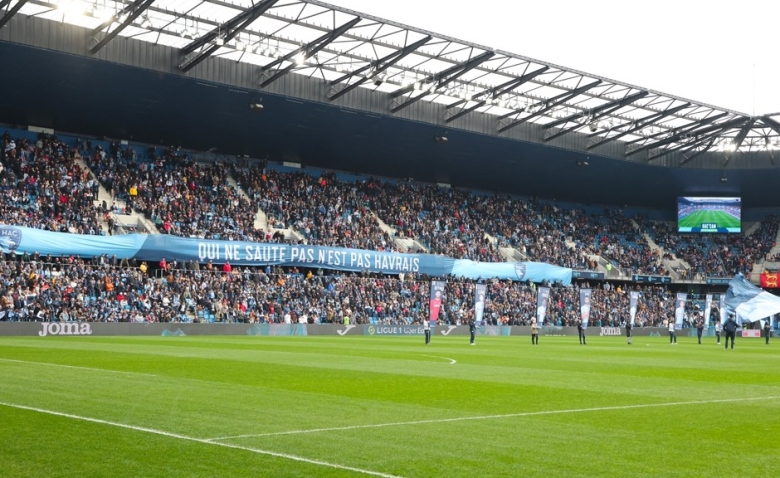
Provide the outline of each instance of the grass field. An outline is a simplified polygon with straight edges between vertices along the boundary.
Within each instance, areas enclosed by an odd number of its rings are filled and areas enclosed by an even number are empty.
[[[540,337],[540,346],[532,346],[528,337],[479,337],[475,347],[467,346],[467,337],[435,337],[430,347],[411,337],[176,337],[128,338],[74,337],[0,338],[0,475],[7,477],[160,477],[164,476],[359,477],[462,477],[777,476],[780,455],[780,342],[765,346],[763,339],[738,339],[736,349],[726,351],[709,337],[699,346],[694,338],[682,337],[676,347],[661,337],[635,337],[632,347],[621,337],[591,337],[583,347],[572,337]]]
[[[697,211],[679,219],[678,224],[679,227],[686,227],[697,228],[706,223],[712,223],[716,224],[721,228],[739,228],[741,225],[741,220],[727,213],[722,211]]]

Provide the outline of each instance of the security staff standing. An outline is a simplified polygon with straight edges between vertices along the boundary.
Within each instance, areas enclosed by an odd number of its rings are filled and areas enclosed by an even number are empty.
[[[469,319],[470,340],[470,345],[475,345],[476,324],[475,323],[473,319]]]
[[[577,326],[579,337],[579,341],[581,345],[585,345],[586,343],[585,334],[585,330],[583,327],[582,321],[579,321]]]
[[[430,342],[431,336],[430,323],[428,319],[424,319],[423,322],[424,331],[425,335],[425,343],[427,346]]]
[[[632,344],[632,325],[630,322],[626,322],[626,327],[625,325],[627,337],[627,342],[629,345]]]
[[[729,337],[731,340],[731,348],[734,349],[734,341],[736,334],[737,328],[738,328],[737,324],[732,315],[728,319],[724,325],[723,329],[725,333],[726,338],[725,343],[725,349],[728,349]]]
[[[703,335],[704,324],[703,320],[700,319],[697,323],[697,330],[698,344],[701,344],[702,335]]]
[[[766,320],[764,326],[765,339],[767,346],[769,343],[769,341],[771,333],[771,327],[770,320]]]

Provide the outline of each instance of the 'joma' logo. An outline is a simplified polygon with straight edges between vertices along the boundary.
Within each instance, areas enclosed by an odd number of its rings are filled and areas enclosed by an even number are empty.
[[[457,328],[456,326],[452,325],[450,325],[446,331],[444,330],[441,331],[441,334],[446,336],[447,335],[454,329]]]
[[[356,327],[356,325],[346,325],[344,330],[337,330],[337,333],[342,336],[346,334],[352,329]]]
[[[92,331],[89,323],[61,323],[53,322],[51,323],[42,323],[42,330],[37,334],[42,337],[49,335],[91,335]]]

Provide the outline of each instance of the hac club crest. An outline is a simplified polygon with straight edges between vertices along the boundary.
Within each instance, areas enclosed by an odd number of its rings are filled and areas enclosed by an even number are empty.
[[[18,228],[7,226],[0,226],[0,250],[4,253],[10,253],[16,250],[21,243],[22,235],[22,231]]]
[[[514,264],[515,271],[517,278],[518,281],[523,281],[525,277],[526,273],[526,265],[523,263],[518,263],[520,262]]]

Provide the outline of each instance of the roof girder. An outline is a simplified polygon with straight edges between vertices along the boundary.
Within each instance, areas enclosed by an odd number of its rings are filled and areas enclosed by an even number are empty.
[[[673,107],[652,115],[644,119],[638,120],[636,125],[617,135],[603,139],[586,147],[589,150],[601,145],[618,139],[642,128],[650,123],[671,115],[691,106],[691,103],[684,103],[684,104]]]
[[[216,28],[189,43],[181,49],[184,54],[188,54],[216,39],[222,32],[229,33],[242,31],[269,9],[279,0],[264,0],[255,4],[250,8],[242,12]],[[227,37],[225,41],[230,41]]]
[[[373,74],[380,74],[399,61],[413,52],[418,48],[422,46],[433,38],[430,36],[426,36],[416,42],[373,62],[343,76],[335,80],[331,81],[331,85],[337,84],[356,75],[361,74],[375,66],[376,70]],[[329,97],[331,101],[336,99],[361,85],[370,79],[367,75],[357,81],[348,85],[344,88]]]
[[[501,133],[522,124],[531,119],[541,115],[553,108],[575,97],[588,90],[601,84],[603,80],[597,80],[595,81],[550,99],[545,102],[547,106],[539,110],[524,118],[515,121],[499,129],[498,132]]]
[[[90,50],[93,55],[100,50],[128,26],[147,9],[151,6],[154,0],[136,0],[131,4],[127,5],[122,11],[122,13],[128,14],[127,18],[112,30]],[[112,24],[117,16],[113,16],[93,31],[93,34],[96,34]]]
[[[647,96],[648,92],[643,90],[632,95],[626,97],[621,100],[602,105],[603,108],[596,114],[591,117],[591,122],[599,119],[625,106],[646,96]],[[574,131],[584,126],[584,124],[577,124],[568,128],[564,128],[557,132],[544,137],[545,142],[550,141],[556,138]],[[565,122],[571,121],[582,115],[582,113],[575,115],[570,115]],[[548,128],[549,124],[543,126],[544,130]],[[591,113],[596,109],[592,109]]]
[[[462,74],[470,70],[475,68],[480,64],[496,55],[490,51],[486,51],[461,63],[458,63],[440,72],[432,74],[418,82],[422,84],[428,84],[437,82],[439,87],[446,85],[450,80],[449,75]],[[391,98],[397,98],[414,90],[414,85],[408,85],[390,93]]]
[[[687,134],[699,127],[705,126],[730,114],[726,112],[725,112],[694,122],[678,129],[676,134],[654,143],[644,145],[626,153],[627,157],[641,151],[679,140],[680,136],[684,134]],[[660,132],[652,135],[645,139],[654,139],[663,136],[666,132]],[[642,140],[641,138],[627,143],[628,146]],[[670,138],[675,138],[671,140]]]
[[[493,88],[487,89],[475,94],[473,98],[479,98],[487,94],[495,98],[496,98],[531,80],[537,76],[549,70],[550,66],[545,66],[530,73],[527,73],[518,78],[512,79]],[[455,107],[468,102],[467,100],[461,100],[445,107],[448,109]]]
[[[454,79],[494,56],[493,52],[487,51],[467,61],[453,66],[439,73],[430,76],[421,82],[430,85],[437,83],[437,87],[441,88]],[[402,103],[391,108],[391,112],[395,113],[407,107],[425,97],[429,95],[431,91],[422,91],[422,93],[409,99]],[[391,93],[391,98],[397,98],[397,97],[414,90],[414,85],[410,85]]]
[[[26,4],[28,0],[18,0],[16,4],[12,8],[8,10],[4,16],[0,17],[0,28],[6,25],[15,14]],[[9,5],[12,0],[5,0],[2,2],[0,2],[0,11],[8,5]]]
[[[632,103],[648,95],[650,93],[645,90],[641,90],[641,91],[607,103],[598,106],[587,111],[588,115],[594,115],[593,121],[609,113],[604,113],[605,110],[609,110],[614,111],[612,107],[617,106],[622,107]],[[580,117],[586,112],[582,111],[554,121],[543,126],[543,129],[548,129],[563,124],[567,123]]]
[[[317,53],[330,43],[361,21],[361,17],[357,16],[348,22],[291,52],[279,59],[264,67],[264,71],[284,61],[288,61],[297,55],[303,52],[305,60]],[[296,64],[292,63],[286,67],[278,70],[268,78],[261,82],[260,87],[266,87],[280,77],[286,74],[294,68]]]
[[[717,125],[713,125],[706,129],[706,132],[699,132],[699,134],[704,134],[704,136],[696,140],[692,143],[683,144],[675,146],[675,147],[663,150],[647,158],[647,162],[657,158],[682,149],[692,149],[704,143],[708,140],[714,138],[716,139],[722,132],[742,125],[746,121],[746,117],[740,117]]]

